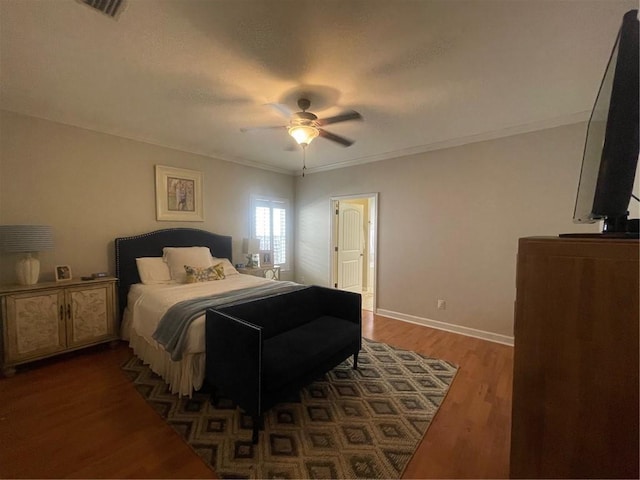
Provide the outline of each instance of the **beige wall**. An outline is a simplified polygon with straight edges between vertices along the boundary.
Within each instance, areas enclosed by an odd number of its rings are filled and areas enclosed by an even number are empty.
[[[508,336],[513,336],[513,304],[515,297],[515,267],[518,238],[533,235],[556,235],[563,232],[598,231],[598,226],[575,225],[571,222],[580,167],[586,124],[572,125],[401,158],[308,175],[296,180],[296,280],[328,285],[330,253],[330,196],[379,192],[378,215],[379,226],[377,308],[392,312]],[[437,310],[437,299],[447,300],[447,310]]]
[[[249,198],[252,193],[267,194],[289,199],[293,206],[294,182],[293,177],[188,153],[7,112],[0,112],[0,224],[29,223],[53,225],[55,237],[55,251],[40,253],[42,269],[41,280],[53,280],[53,267],[57,264],[69,264],[75,278],[97,271],[114,272],[113,241],[115,237],[132,235],[167,227],[195,227],[233,236],[234,261],[244,261],[240,244],[249,231]],[[157,164],[203,171],[205,222],[158,222],[155,218],[155,179],[154,168]],[[0,283],[15,282],[14,265],[15,255],[0,256]]]
[[[218,160],[6,112],[0,113],[0,223],[40,223],[54,226],[56,250],[41,253],[42,280],[52,279],[55,264],[69,264],[77,277],[97,271],[114,272],[113,238],[174,226],[196,227],[234,236],[234,261],[242,261],[241,241],[249,229],[248,207],[251,192],[289,198],[296,209],[295,265],[297,281],[329,285],[330,268],[330,200],[331,196],[379,192],[378,285],[377,308],[508,336],[512,334],[516,250],[518,237],[533,235],[555,235],[561,232],[597,231],[597,227],[573,225],[571,219],[584,139],[585,124],[574,125],[412,156],[295,178]],[[205,196],[205,222],[159,222],[155,220],[154,168],[156,164],[196,169],[204,172]],[[13,282],[15,256],[0,256],[0,283]],[[447,310],[436,310],[438,297],[447,300]]]

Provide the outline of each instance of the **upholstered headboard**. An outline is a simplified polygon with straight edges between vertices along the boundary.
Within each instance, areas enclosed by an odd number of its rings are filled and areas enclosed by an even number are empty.
[[[127,304],[127,297],[130,286],[140,281],[135,258],[144,257],[162,257],[164,247],[175,247],[204,246],[209,248],[213,256],[220,258],[226,258],[232,261],[232,237],[220,235],[202,230],[189,228],[171,228],[151,232],[129,237],[115,238],[116,275],[118,279],[118,295],[120,312],[121,316]]]

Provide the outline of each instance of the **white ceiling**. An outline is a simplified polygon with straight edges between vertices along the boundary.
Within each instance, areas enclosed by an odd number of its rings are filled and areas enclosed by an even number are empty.
[[[588,119],[623,13],[637,6],[636,0],[506,0],[366,0],[362,1],[296,0],[129,0],[116,21],[74,0],[0,0],[0,105],[2,109],[214,157],[289,173],[300,172],[302,151],[286,151],[292,141],[284,129],[242,133],[240,127],[286,124],[286,119],[266,103],[285,103],[296,112],[295,100],[301,91],[310,95],[312,111],[322,118],[352,109],[361,113],[365,120],[328,125],[326,130],[356,141],[348,149],[318,137],[306,150],[309,172],[377,160]]]

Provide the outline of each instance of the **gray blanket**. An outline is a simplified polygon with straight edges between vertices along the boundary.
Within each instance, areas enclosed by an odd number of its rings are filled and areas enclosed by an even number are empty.
[[[275,281],[260,286],[241,289],[222,294],[196,298],[179,302],[169,308],[160,320],[152,337],[170,353],[172,360],[177,361],[181,360],[184,352],[188,328],[194,320],[205,313],[206,309],[243,301],[251,300],[302,289],[308,286],[286,281]]]

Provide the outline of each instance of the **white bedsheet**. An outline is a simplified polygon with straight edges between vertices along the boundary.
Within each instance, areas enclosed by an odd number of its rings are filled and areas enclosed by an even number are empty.
[[[128,307],[131,311],[130,328],[150,343],[155,344],[152,336],[160,320],[166,311],[173,305],[181,301],[211,295],[215,295],[263,284],[274,281],[250,275],[236,274],[228,276],[222,280],[188,284],[149,285],[139,284],[132,285],[128,297]],[[205,351],[204,326],[204,314],[195,320],[189,328],[188,338],[185,353],[200,353]]]
[[[163,347],[154,340],[152,336],[161,318],[170,307],[180,301],[211,295],[220,294],[276,281],[244,274],[232,274],[222,280],[190,284],[145,285],[141,284],[132,285],[129,292],[122,327],[123,338],[128,340],[136,355],[149,365],[152,370],[163,378],[170,387],[171,392],[189,396],[201,387],[204,379],[205,325],[205,315],[198,317],[189,327],[185,352],[181,361],[173,361]]]

